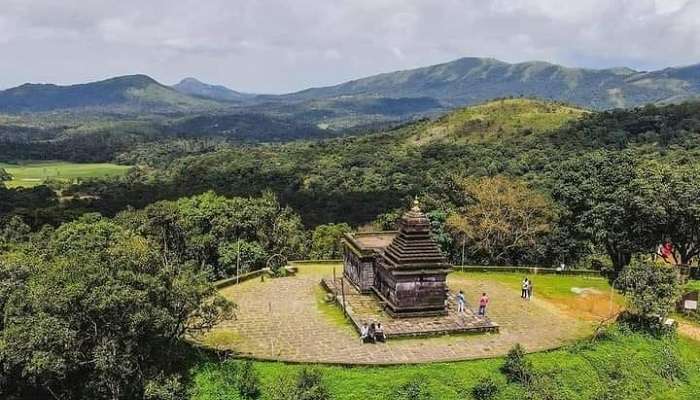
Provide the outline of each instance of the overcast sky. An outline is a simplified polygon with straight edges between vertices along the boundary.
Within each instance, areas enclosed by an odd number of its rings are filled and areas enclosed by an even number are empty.
[[[169,85],[188,75],[248,92],[278,93],[331,84],[378,73],[434,64],[466,56],[492,57],[511,62],[542,60],[573,66],[597,68],[624,66],[645,69],[700,63],[700,0],[287,0],[0,0],[0,89],[28,82],[76,83],[141,72]]]

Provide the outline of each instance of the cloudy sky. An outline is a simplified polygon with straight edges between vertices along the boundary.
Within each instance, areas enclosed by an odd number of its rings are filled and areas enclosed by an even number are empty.
[[[700,63],[700,0],[305,0],[8,0],[0,0],[0,89],[28,82],[76,83],[124,74],[145,73],[169,85],[188,75],[243,91],[277,93],[336,83],[377,73],[429,65],[467,56],[492,57],[511,62],[542,60],[573,66],[597,68],[626,65],[640,70]]]

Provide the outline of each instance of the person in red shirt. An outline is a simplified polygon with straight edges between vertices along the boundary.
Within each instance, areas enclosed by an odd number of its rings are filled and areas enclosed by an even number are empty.
[[[478,315],[485,316],[485,314],[486,308],[489,302],[489,298],[486,293],[482,293],[482,295],[479,301],[479,308]]]

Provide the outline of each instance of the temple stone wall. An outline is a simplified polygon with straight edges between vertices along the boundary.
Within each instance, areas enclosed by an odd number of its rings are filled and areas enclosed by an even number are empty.
[[[370,293],[375,280],[374,277],[374,257],[361,257],[346,248],[344,259],[344,276],[357,287],[361,293]]]

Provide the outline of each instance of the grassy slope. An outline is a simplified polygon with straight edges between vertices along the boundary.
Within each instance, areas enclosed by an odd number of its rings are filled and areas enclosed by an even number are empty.
[[[545,391],[554,399],[602,399],[691,399],[700,392],[700,370],[696,367],[700,361],[700,343],[682,339],[675,342],[655,339],[636,334],[621,334],[617,332],[596,344],[582,343],[560,350],[529,355],[539,376],[545,377],[544,382],[537,385],[535,398],[544,398]],[[491,359],[478,361],[374,368],[321,366],[325,380],[336,400],[353,399],[390,399],[395,388],[413,378],[423,377],[435,399],[471,399],[470,390],[481,378],[490,377],[498,382],[501,389],[498,399],[521,399],[526,393],[518,384],[508,384],[499,370],[503,359]],[[235,368],[235,362],[205,363],[193,370],[192,398],[196,400],[222,399],[239,399],[235,389],[227,385],[224,376]],[[278,363],[256,362],[254,367],[262,379],[263,399],[280,375],[293,374],[303,366]],[[660,372],[663,348],[669,348],[680,358],[688,374],[684,380],[671,381],[662,377]]]
[[[65,162],[50,162],[27,162],[20,164],[6,164],[0,163],[0,168],[5,168],[15,179],[6,183],[8,187],[30,187],[40,185],[46,178],[62,180],[72,180],[78,178],[84,178],[123,174],[127,171],[129,167],[119,165],[102,163],[92,164],[80,164]]]
[[[584,110],[556,103],[527,99],[503,99],[457,110],[446,115],[410,137],[409,142],[423,144],[435,141],[454,141],[470,143],[491,142],[520,135],[537,134],[559,128],[568,122],[579,118],[587,112]]]

